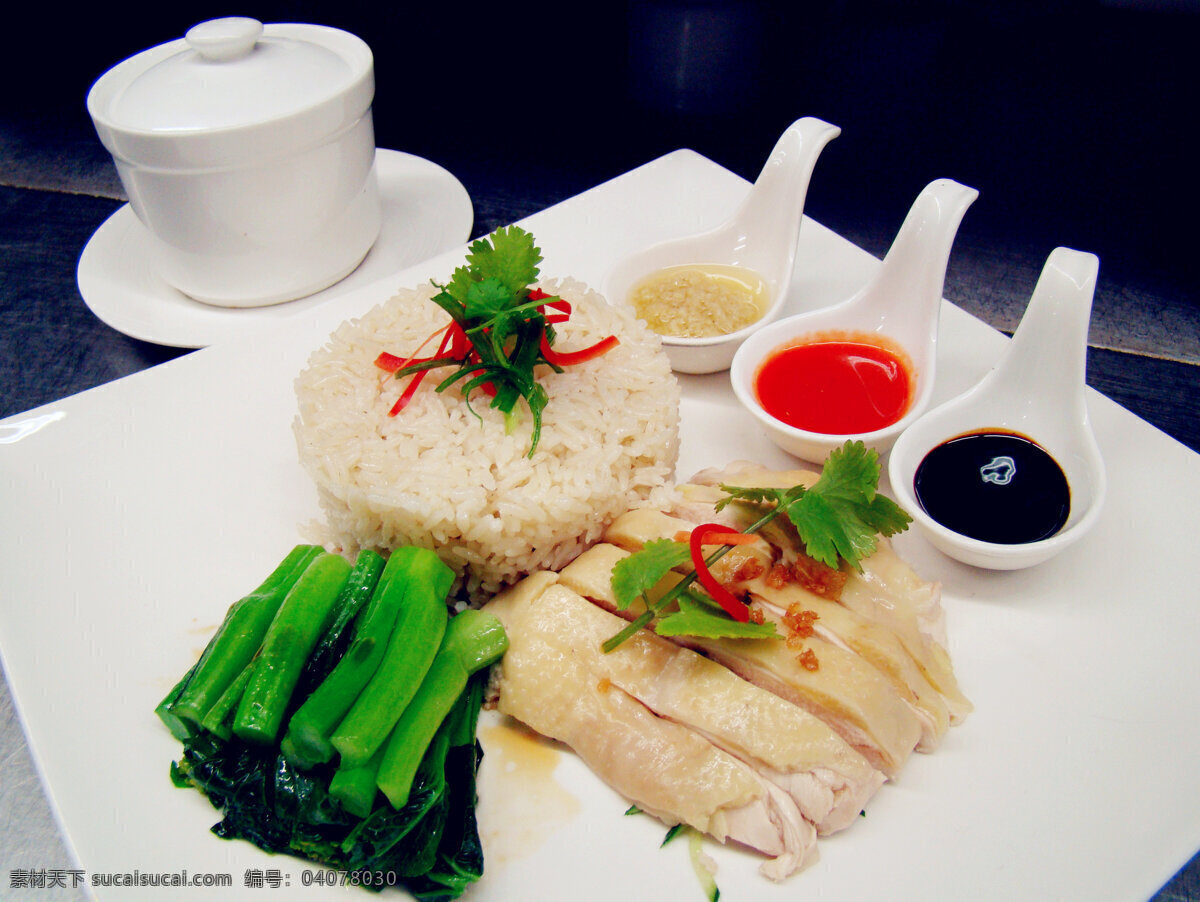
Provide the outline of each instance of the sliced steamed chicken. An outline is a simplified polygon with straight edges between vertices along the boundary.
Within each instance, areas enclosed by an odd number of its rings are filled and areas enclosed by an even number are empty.
[[[888,540],[880,538],[875,553],[862,562],[862,572],[851,569],[837,570],[831,586],[823,571],[830,569],[803,554],[794,527],[778,518],[762,534],[770,543],[782,571],[801,577],[787,582],[839,603],[860,618],[874,622],[893,634],[941,700],[936,702],[926,694],[926,706],[944,707],[950,724],[960,723],[974,708],[959,688],[948,653],[944,612],[940,602],[940,585],[922,579],[896,553]],[[819,474],[803,470],[771,471],[751,463],[737,462],[723,469],[709,469],[695,475],[690,482],[677,487],[677,505],[672,513],[695,524],[715,520],[743,529],[761,513],[736,502],[715,513],[714,503],[725,495],[717,486],[727,484],[748,487],[787,488],[798,484],[813,485]],[[940,721],[942,716],[929,709],[926,714]],[[936,737],[929,737],[928,748],[936,744]]]
[[[876,768],[894,778],[924,735],[924,721],[897,691],[891,680],[871,663],[839,643],[832,642],[814,633],[798,643],[767,639],[714,639],[686,636],[672,638],[719,662],[747,680],[773,692],[824,720]],[[607,541],[628,553],[657,538],[671,538],[690,529],[692,523],[652,510],[634,510],[617,518],[604,535]],[[615,612],[616,605],[610,584],[600,577],[591,581],[589,598]],[[563,570],[588,564],[588,556],[603,546],[595,546]],[[713,567],[714,574],[724,582],[727,575],[720,567]],[[747,569],[736,563],[729,563],[729,570]],[[721,561],[728,563],[736,550]],[[803,651],[811,652],[811,657],[803,657]]]
[[[789,565],[782,549],[787,549],[795,561],[798,538],[776,520],[761,532],[764,537],[749,546],[738,546],[714,565],[713,572],[722,583],[756,603],[766,619],[772,620],[783,635],[798,634],[818,661],[855,671],[863,665],[829,650],[830,644],[859,657],[887,680],[918,721],[919,737],[915,743],[919,751],[933,751],[950,725],[951,711],[945,697],[930,682],[925,673],[936,663],[930,660],[926,668],[921,667],[896,631],[843,605],[839,602],[850,576],[807,558],[801,580],[793,579],[794,567]],[[657,511],[642,508],[622,515],[608,529],[604,538],[634,552],[650,540],[686,536],[694,522]],[[738,509],[725,518],[734,528],[744,528],[760,514]],[[704,508],[693,502],[686,510],[703,515],[700,522],[714,520],[713,499]],[[885,770],[899,766],[908,752],[892,746]],[[930,658],[929,643],[919,641],[918,655]],[[908,733],[902,730],[895,739],[907,743]],[[871,694],[870,681],[859,683]],[[887,757],[888,747],[877,753]]]
[[[946,701],[952,725],[960,723],[973,711],[973,705],[960,690],[947,649],[944,612],[940,603],[940,586],[923,581],[894,550],[890,542],[881,540],[875,554],[865,562],[862,574],[852,573],[839,597],[842,605],[894,631],[928,679]]]
[[[806,818],[815,824],[820,835],[833,833],[850,825],[886,778],[830,726],[811,712],[741,677],[715,661],[644,629],[635,638],[638,644],[626,643],[604,657],[604,666],[622,669],[609,677],[657,713],[698,730],[717,745],[749,763],[792,796]],[[602,608],[611,606],[610,582],[613,565],[628,553],[612,545],[602,544],[591,548],[559,573],[559,583],[593,602],[600,597]],[[608,639],[623,623],[614,615],[603,611],[594,619],[608,630],[598,641]],[[642,650],[636,660],[624,652],[626,645]]]
[[[743,530],[762,515],[759,508],[736,501],[717,512],[718,484],[783,488],[816,482],[817,474],[799,471],[776,473],[740,463],[722,471],[706,471],[679,488],[671,511],[633,510],[611,523],[602,540],[557,573],[536,572],[486,606],[505,623],[511,646],[493,672],[498,710],[571,747],[597,775],[644,810],[670,824],[685,823],[720,840],[741,843],[770,857],[761,870],[777,881],[816,860],[816,837],[848,827],[883,782],[897,775],[914,749],[928,751],[972,708],[958,688],[946,649],[939,587],[920,579],[883,539],[861,569],[834,569],[808,557],[790,521],[776,517],[751,543],[732,547],[710,567],[717,580],[747,599],[754,614],[775,623],[778,637],[725,639],[684,636],[665,638],[644,628],[607,654],[601,645],[645,610],[640,600],[620,611],[612,587],[613,567],[654,539],[686,540],[696,524],[717,521]],[[652,589],[652,597],[683,579],[687,564]]]
[[[795,801],[744,761],[713,744],[699,732],[658,714],[635,690],[669,699],[673,675],[652,676],[649,669],[672,658],[675,647],[645,632],[607,656],[599,646],[624,623],[556,582],[556,574],[539,572],[493,599],[485,608],[502,619],[511,644],[493,674],[498,710],[571,747],[600,778],[647,812],[669,824],[684,823],[723,842],[733,840],[771,857],[762,867],[763,874],[779,881],[816,859],[816,829],[803,816]]]

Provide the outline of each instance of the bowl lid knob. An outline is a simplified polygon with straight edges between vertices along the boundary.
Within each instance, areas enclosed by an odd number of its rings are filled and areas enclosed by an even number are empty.
[[[264,25],[256,19],[246,17],[224,17],[203,22],[194,26],[187,31],[185,37],[188,45],[206,59],[214,61],[227,61],[239,59],[249,54],[262,34]]]

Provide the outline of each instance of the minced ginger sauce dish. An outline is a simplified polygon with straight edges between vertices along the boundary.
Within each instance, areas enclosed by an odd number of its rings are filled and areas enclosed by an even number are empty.
[[[647,276],[635,285],[629,299],[637,315],[660,335],[676,338],[707,338],[730,334],[752,325],[763,317],[769,305],[769,289],[764,279],[757,273],[745,267],[722,264],[686,264],[664,268]]]

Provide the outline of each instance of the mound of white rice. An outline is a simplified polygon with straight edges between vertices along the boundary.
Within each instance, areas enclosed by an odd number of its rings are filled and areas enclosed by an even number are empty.
[[[433,388],[454,370],[433,370],[407,407],[394,418],[387,414],[407,383],[379,370],[373,363],[381,351],[407,356],[450,318],[431,301],[432,285],[402,292],[360,318],[341,325],[295,381],[300,410],[294,424],[301,462],[315,481],[327,522],[316,539],[350,553],[366,547],[384,552],[407,543],[434,549],[459,575],[458,586],[477,602],[537,568],[558,569],[596,540],[611,520],[631,507],[664,502],[677,460],[679,389],[658,337],[628,310],[613,306],[579,282],[544,282],[540,287],[573,303],[571,320],[556,327],[556,351],[576,351],[615,333],[621,343],[600,357],[557,374],[547,368],[538,378],[549,394],[540,439],[532,457],[528,457],[533,419],[522,398],[517,428],[507,435],[503,414],[490,408],[488,395],[472,395],[473,414],[456,388],[437,393]],[[424,357],[436,351],[436,341],[419,353]]]

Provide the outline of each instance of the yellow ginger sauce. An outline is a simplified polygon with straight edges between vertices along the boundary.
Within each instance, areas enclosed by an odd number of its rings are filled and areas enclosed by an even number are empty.
[[[720,264],[687,264],[664,268],[650,275],[636,285],[631,294],[631,302],[636,313],[656,332],[664,336],[687,338],[711,337],[732,333],[755,322],[763,316],[767,308],[769,292],[765,281],[755,272],[743,267]]]

